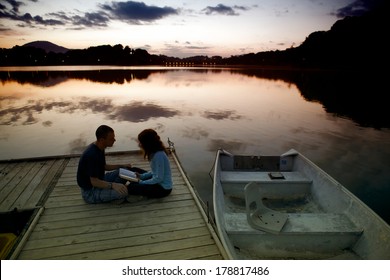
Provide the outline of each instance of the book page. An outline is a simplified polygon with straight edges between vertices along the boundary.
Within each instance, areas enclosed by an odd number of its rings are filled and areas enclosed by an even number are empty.
[[[130,170],[124,169],[125,168],[120,168],[119,171],[119,175],[120,177],[129,181],[137,182],[138,180],[136,173]]]

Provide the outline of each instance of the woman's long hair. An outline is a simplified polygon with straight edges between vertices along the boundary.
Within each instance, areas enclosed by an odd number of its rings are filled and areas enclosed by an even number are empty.
[[[144,152],[144,158],[148,159],[150,161],[152,156],[158,151],[163,151],[167,153],[166,149],[160,138],[160,137],[155,130],[151,129],[144,129],[138,136],[138,140]]]

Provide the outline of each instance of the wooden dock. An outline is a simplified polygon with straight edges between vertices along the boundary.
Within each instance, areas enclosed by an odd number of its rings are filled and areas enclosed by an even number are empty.
[[[173,176],[174,189],[168,197],[133,203],[126,202],[116,205],[112,203],[96,204],[88,204],[83,201],[76,179],[76,173],[79,156],[65,156],[0,162],[0,212],[4,213],[16,209],[35,209],[30,221],[8,255],[7,259],[47,260],[51,259],[76,260],[87,259],[98,260],[121,259],[149,259],[164,260],[177,259],[181,260],[192,259],[226,259],[226,253],[220,243],[202,208],[197,196],[187,178],[175,154],[171,153],[170,157]],[[138,151],[107,154],[107,163],[130,164],[149,170],[149,164]]]

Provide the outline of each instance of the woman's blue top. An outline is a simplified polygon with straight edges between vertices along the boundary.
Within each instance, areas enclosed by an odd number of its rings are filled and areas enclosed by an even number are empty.
[[[151,171],[144,173],[140,175],[140,180],[139,184],[157,184],[161,185],[165,189],[171,189],[173,184],[172,181],[172,176],[171,172],[170,163],[167,154],[163,151],[158,151],[153,155],[152,155],[150,163]]]

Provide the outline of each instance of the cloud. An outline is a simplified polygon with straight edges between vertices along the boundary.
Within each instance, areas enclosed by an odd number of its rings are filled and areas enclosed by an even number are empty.
[[[204,9],[201,11],[205,12],[206,15],[219,14],[232,16],[236,16],[240,14],[235,11],[235,10],[239,10],[244,11],[248,10],[248,8],[241,6],[234,6],[232,7],[226,6],[222,4],[218,4],[216,7],[208,6]]]
[[[171,15],[177,15],[180,11],[174,8],[165,6],[166,7],[149,6],[142,2],[129,1],[125,2],[118,2],[114,1],[106,4],[102,4],[98,5],[98,9],[95,11],[84,12],[76,11],[72,14],[66,14],[62,11],[54,12],[46,14],[47,19],[41,15],[36,15],[34,16],[29,13],[21,14],[19,10],[20,5],[26,5],[20,1],[10,0],[6,0],[6,3],[0,3],[0,19],[5,19],[17,21],[20,21],[26,24],[21,26],[35,27],[35,25],[48,26],[62,26],[66,25],[72,28],[97,27],[107,27],[111,20],[119,20],[134,24],[149,23]]]
[[[125,2],[112,2],[109,4],[100,5],[100,8],[109,14],[112,19],[117,19],[126,21],[131,23],[138,24],[145,22],[153,22],[155,21],[171,15],[176,15],[180,12],[178,10],[171,7],[164,6],[166,7],[149,6],[142,2],[129,1]]]
[[[5,12],[0,12],[0,19],[2,18],[9,19],[17,21],[21,21],[28,24],[29,25],[37,24],[47,26],[51,26],[64,25],[65,23],[61,21],[53,19],[44,20],[41,16],[31,16],[31,14],[27,13],[23,15],[10,15],[9,13]]]
[[[7,3],[11,6],[10,12],[11,10],[11,14],[16,14],[19,12],[19,8],[22,4],[23,5],[25,4],[19,1],[13,0],[5,0],[7,1],[3,1]],[[4,4],[0,3],[0,10],[6,10],[7,8],[8,7]]]
[[[163,53],[169,56],[178,57],[190,57],[200,55],[204,55],[204,51],[212,49],[212,47],[210,46],[205,45],[201,42],[197,42],[193,43],[188,41],[182,43],[177,40],[172,43],[164,43],[164,48],[154,51]]]
[[[41,16],[36,16],[32,18],[33,19],[29,21],[34,23],[41,24],[47,26],[54,26],[59,25],[63,25],[65,24],[61,21],[53,19],[44,20]]]
[[[347,16],[360,16],[365,13],[369,11],[377,8],[386,4],[384,4],[386,0],[355,0],[355,1],[348,5],[342,8],[338,9],[336,13],[334,14],[339,18],[343,18]]]
[[[186,49],[195,50],[206,50],[210,48],[211,47],[205,46],[200,46],[189,45],[185,46]]]
[[[13,0],[6,0],[6,4],[0,4],[0,19],[6,19],[18,21],[21,21],[30,25],[36,24],[43,25],[61,25],[65,24],[61,21],[54,19],[45,19],[41,16],[33,16],[29,13],[21,14],[19,12],[19,7],[22,5],[26,5],[22,2]],[[33,1],[31,2],[35,2],[37,1]]]
[[[78,16],[78,15],[72,17],[71,20],[72,24],[77,26],[94,27],[105,27],[107,26],[110,19],[104,14],[98,12],[94,12],[92,13],[86,13],[82,16]]]
[[[21,14],[19,7],[28,5],[20,1],[12,0],[7,0],[0,3],[0,19],[5,19],[22,22],[18,27],[26,27],[35,28],[45,26],[66,26],[67,28],[77,30],[87,28],[101,28],[108,27],[111,21],[119,20],[131,24],[148,24],[170,16],[179,15],[182,10],[168,6],[161,7],[153,5],[148,5],[143,2],[131,1],[113,1],[102,4],[98,4],[96,10],[86,12],[75,10],[69,14],[62,11],[53,12],[43,15],[32,15],[28,13]],[[239,11],[245,11],[250,9],[243,6],[228,6],[220,4],[216,6],[209,6],[202,10],[206,15],[221,14],[231,16],[235,16],[239,15]],[[29,0],[33,2],[37,2],[37,0]]]

